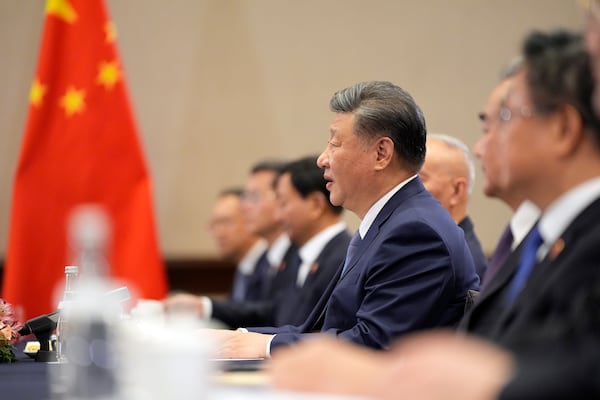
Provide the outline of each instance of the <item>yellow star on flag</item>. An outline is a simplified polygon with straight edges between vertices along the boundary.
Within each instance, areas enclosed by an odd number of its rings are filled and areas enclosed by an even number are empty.
[[[38,106],[40,105],[45,94],[47,90],[46,86],[41,84],[41,82],[36,78],[32,85],[30,89],[29,97],[30,103],[34,106]]]
[[[85,107],[85,101],[84,103],[85,94],[85,90],[78,90],[72,86],[70,86],[64,95],[61,97],[60,102],[61,107],[65,109],[65,114],[69,117],[77,113],[81,113]]]
[[[116,61],[109,62],[103,61],[100,64],[97,79],[97,83],[103,86],[108,90],[111,90],[120,78],[120,71]]]
[[[112,21],[107,21],[104,27],[105,37],[106,44],[107,43],[113,43],[116,39],[117,35],[117,31],[116,26]]]
[[[78,16],[73,7],[68,0],[47,0],[46,5],[46,14],[55,16],[62,19],[68,23],[72,23],[76,21]]]

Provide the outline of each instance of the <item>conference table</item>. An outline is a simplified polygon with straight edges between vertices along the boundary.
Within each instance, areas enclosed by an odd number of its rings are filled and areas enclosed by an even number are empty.
[[[278,391],[270,387],[267,376],[261,371],[221,371],[217,370],[212,372],[206,381],[205,389],[198,393],[186,393],[185,398],[202,400],[206,399],[215,400],[251,400],[255,399],[266,400],[341,400],[358,399],[344,396],[338,396],[288,392]],[[37,362],[23,353],[23,346],[19,346],[16,352],[17,362],[12,363],[0,364],[0,398],[5,399],[28,400],[59,400],[65,398],[56,387],[55,378],[64,364]],[[114,396],[115,400],[130,400],[118,396]]]

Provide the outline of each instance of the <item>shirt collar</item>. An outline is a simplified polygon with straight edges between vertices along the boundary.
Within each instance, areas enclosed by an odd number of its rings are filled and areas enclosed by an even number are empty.
[[[327,243],[347,227],[346,223],[342,221],[328,227],[316,234],[299,249],[299,254],[303,262],[314,262]]]
[[[560,236],[580,213],[595,200],[600,196],[600,177],[586,181],[570,190],[561,196],[550,205],[543,214],[540,220],[539,227],[540,233],[544,241],[541,257],[544,257],[548,251],[550,247]]]
[[[245,275],[249,275],[252,274],[256,266],[258,260],[267,249],[267,244],[264,238],[256,241],[254,245],[250,249],[244,256],[238,265],[238,268],[241,273]]]
[[[511,246],[513,251],[525,237],[539,218],[540,214],[540,210],[535,204],[528,200],[524,200],[514,213],[510,221],[510,227],[513,238],[513,241]]]
[[[301,264],[298,271],[297,280],[297,285],[301,287],[304,283],[311,267],[322,252],[324,247],[336,236],[347,228],[346,222],[341,221],[322,230],[305,243],[299,250],[299,255],[301,259]]]
[[[282,261],[288,249],[291,244],[289,237],[285,234],[281,234],[273,243],[269,248],[267,254],[267,258],[271,267],[278,268]]]
[[[378,201],[374,203],[365,215],[359,226],[359,233],[362,240],[365,237],[368,231],[378,214],[382,210],[385,205],[391,198],[395,194],[404,186],[409,182],[414,179],[417,175],[416,174],[401,182],[384,195]]]

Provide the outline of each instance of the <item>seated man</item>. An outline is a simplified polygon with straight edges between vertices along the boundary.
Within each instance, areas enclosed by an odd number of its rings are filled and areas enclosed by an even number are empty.
[[[273,300],[237,302],[212,300],[212,317],[231,327],[254,325],[270,325],[301,324],[308,316],[344,260],[350,236],[341,217],[343,209],[332,205],[329,200],[329,195],[322,172],[316,164],[316,157],[307,157],[291,162],[283,167],[275,183],[283,226],[294,246],[299,249],[278,273],[282,282],[288,282],[274,294]],[[204,302],[200,297],[186,296],[174,296],[165,302],[167,307],[192,307],[197,314],[204,316]]]
[[[397,350],[385,354],[370,352],[338,342],[310,342],[278,355],[282,358],[272,365],[273,383],[287,389],[359,394],[372,398],[465,399],[600,399],[600,278],[598,237],[600,232],[600,97],[580,35],[563,31],[533,33],[525,41],[521,65],[493,90],[483,115],[483,135],[477,145],[487,173],[490,163],[501,160],[497,183],[530,199],[542,212],[539,222],[525,241],[522,251],[511,256],[492,281],[492,285],[469,315],[468,329],[488,341],[465,335],[428,334],[400,342]],[[597,13],[590,16],[595,31],[587,33],[594,66],[600,72],[600,19]],[[595,112],[591,105],[595,90]]]
[[[345,263],[308,318],[302,325],[276,328],[255,328],[247,333],[240,331],[216,331],[215,335],[223,341],[218,353],[221,357],[264,357],[278,347],[301,340],[308,333],[319,330],[333,336],[376,349],[386,349],[394,338],[412,331],[444,326],[454,326],[462,317],[468,290],[477,289],[479,281],[462,231],[424,187],[417,175],[425,156],[426,127],[422,112],[407,92],[391,83],[374,81],[356,84],[335,94],[330,104],[335,114],[330,130],[328,145],[317,161],[323,169],[332,204],[341,205],[357,214],[362,220],[358,231],[350,243]]]
[[[220,255],[224,260],[234,262],[237,266],[230,296],[231,301],[243,301],[250,297],[256,296],[263,284],[263,272],[257,265],[267,248],[266,242],[250,232],[247,226],[242,207],[242,189],[229,189],[220,193],[213,207],[209,228],[217,246]]]
[[[481,281],[487,269],[487,260],[480,243],[475,233],[473,222],[468,215],[468,205],[475,179],[475,170],[473,158],[467,146],[457,138],[442,134],[428,134],[426,146],[427,150],[424,164],[419,174],[425,187],[441,204],[448,212],[452,218],[464,231],[466,240],[475,264],[476,271]]]

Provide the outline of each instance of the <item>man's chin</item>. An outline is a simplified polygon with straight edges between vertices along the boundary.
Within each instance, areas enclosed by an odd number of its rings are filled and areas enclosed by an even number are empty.
[[[332,205],[337,206],[341,206],[344,204],[342,204],[343,202],[339,197],[332,193],[330,193],[330,201]]]
[[[484,184],[482,190],[485,196],[492,198],[496,198],[498,194],[498,191],[496,187],[494,186],[489,185],[485,183]]]

